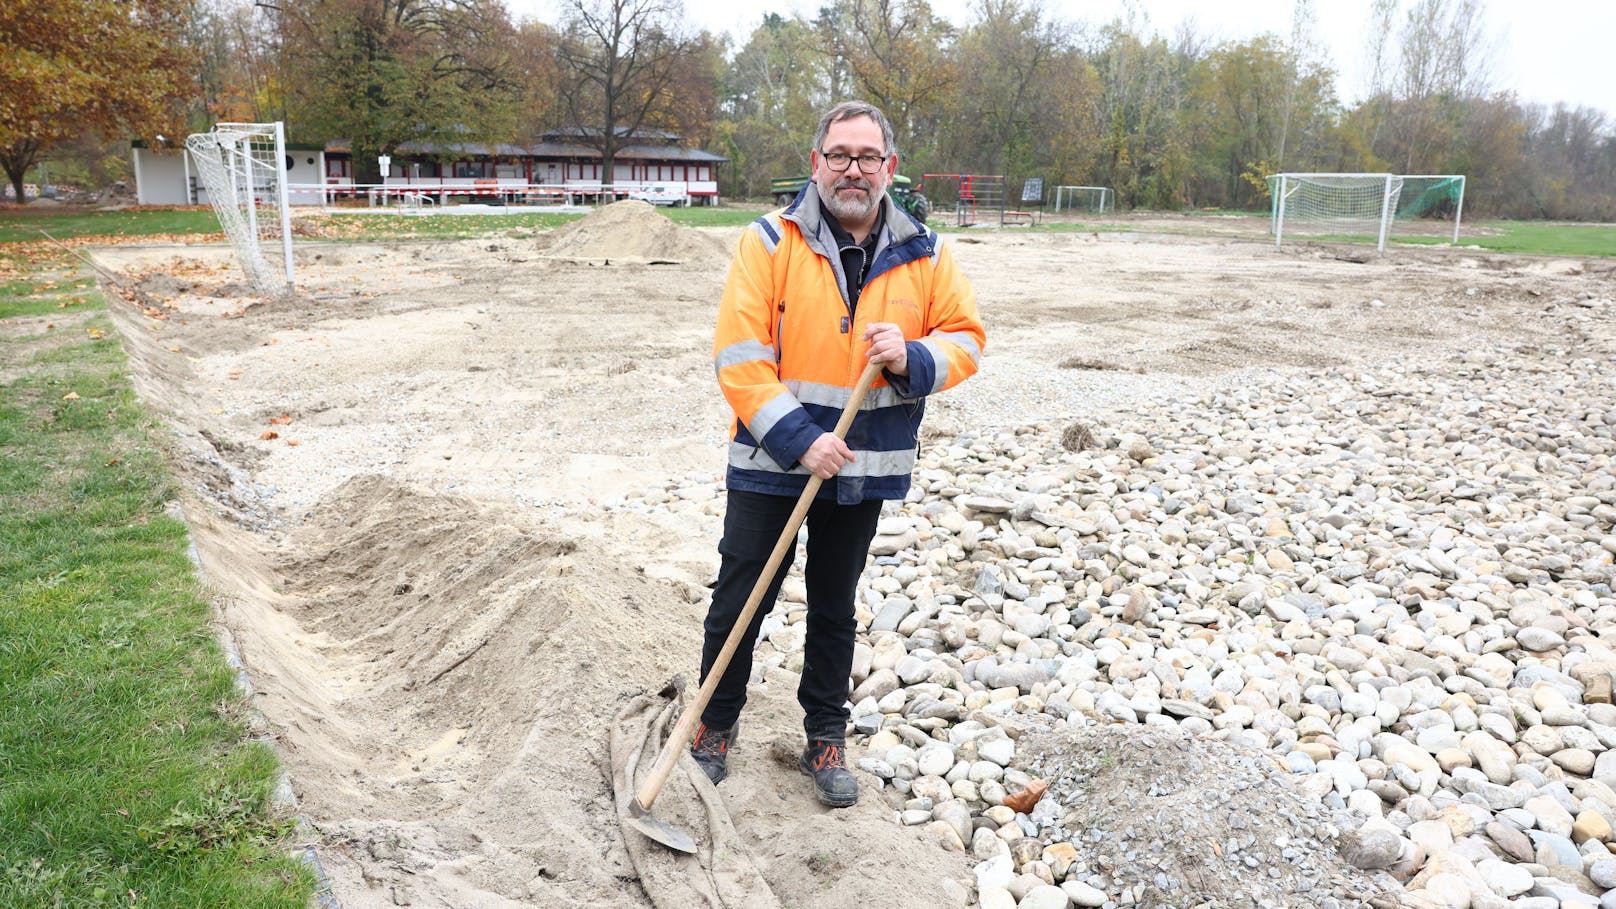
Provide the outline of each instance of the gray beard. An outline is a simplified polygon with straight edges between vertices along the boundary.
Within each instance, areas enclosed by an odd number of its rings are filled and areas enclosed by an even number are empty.
[[[815,184],[823,206],[840,221],[861,221],[871,215],[879,205],[881,200],[880,193],[874,191],[874,187],[867,183],[860,187],[867,190],[868,194],[864,200],[845,199],[837,195],[837,186],[843,182],[839,180],[829,186]]]

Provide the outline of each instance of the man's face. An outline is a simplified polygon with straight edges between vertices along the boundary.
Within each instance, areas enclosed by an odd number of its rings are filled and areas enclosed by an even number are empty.
[[[821,147],[812,151],[813,176],[819,195],[827,210],[840,221],[861,223],[872,217],[897,165],[896,155],[888,157],[874,174],[863,174],[857,161],[851,161],[843,172],[831,168],[824,157],[826,153],[841,153],[849,155],[885,155],[886,151],[882,129],[872,118],[859,116],[831,123]]]

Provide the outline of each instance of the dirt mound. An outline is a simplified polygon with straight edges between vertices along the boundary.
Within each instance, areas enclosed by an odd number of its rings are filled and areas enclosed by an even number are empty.
[[[1107,892],[1131,892],[1133,904],[1146,907],[1195,905],[1309,908],[1325,905],[1396,905],[1397,884],[1384,874],[1360,871],[1339,857],[1336,843],[1343,826],[1323,808],[1292,789],[1289,772],[1270,755],[1195,736],[1175,727],[1132,726],[1074,728],[1023,738],[1023,758],[1029,772],[1050,782],[1050,789],[1033,818],[1079,847],[1088,868],[1068,875]]]
[[[272,652],[246,653],[249,670],[265,689],[263,709],[279,729],[303,812],[327,838],[320,850],[345,908],[404,904],[461,905],[466,897],[551,906],[642,906],[644,900],[623,890],[622,879],[634,877],[621,844],[604,765],[609,720],[623,701],[661,685],[679,656],[696,653],[699,618],[678,585],[650,580],[549,526],[524,521],[516,512],[370,475],[349,480],[321,499],[307,523],[292,533],[272,574],[282,595],[271,609],[232,617],[257,626],[242,639],[281,639]],[[287,637],[294,639],[302,658],[288,658]]]
[[[600,208],[584,218],[539,237],[535,243],[541,251],[551,256],[649,262],[721,262],[729,253],[722,242],[697,230],[680,226],[659,214],[651,204],[638,200],[624,200]]]
[[[524,905],[626,909],[670,905],[655,888],[699,869],[672,859],[661,876],[638,872],[617,820],[608,749],[614,720],[625,705],[697,666],[702,609],[684,582],[655,580],[583,537],[508,509],[367,474],[349,480],[325,495],[283,545],[283,557],[263,575],[226,564],[242,547],[217,538],[203,552],[214,584],[252,592],[229,609],[251,675],[260,683],[260,705],[278,731],[302,812],[325,837],[319,849],[342,905],[351,909],[399,905]],[[942,905],[937,878],[951,857],[892,823],[891,810],[873,790],[853,809],[832,812],[817,805],[793,758],[801,746],[800,715],[791,699],[794,678],[756,688],[754,716],[731,780],[704,796],[734,814],[732,842],[749,853],[754,879],[808,909],[856,904],[897,909],[923,893],[925,905]],[[687,781],[657,805],[677,821],[697,800]],[[905,859],[903,874],[886,874],[861,843]],[[860,874],[844,882],[828,871],[826,853]],[[704,871],[728,881],[729,868]]]

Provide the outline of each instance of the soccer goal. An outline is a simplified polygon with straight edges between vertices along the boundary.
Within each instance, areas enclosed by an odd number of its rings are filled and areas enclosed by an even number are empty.
[[[211,132],[189,135],[186,145],[208,199],[232,245],[250,284],[260,294],[271,297],[289,296],[293,292],[294,277],[283,123],[218,123]]]
[[[1102,214],[1115,209],[1114,193],[1109,187],[1061,185],[1055,188],[1055,198],[1052,207],[1053,211],[1075,210]]]
[[[1462,209],[1465,178],[1461,175],[1399,175],[1387,173],[1284,173],[1267,177],[1271,200],[1271,230],[1279,247],[1286,235],[1374,236],[1382,253],[1396,221],[1426,216],[1454,214],[1453,242],[1457,242]]]

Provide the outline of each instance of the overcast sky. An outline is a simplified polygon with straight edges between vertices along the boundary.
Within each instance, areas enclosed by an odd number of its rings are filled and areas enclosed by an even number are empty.
[[[1616,0],[1491,0],[1487,4],[1488,31],[1499,39],[1491,73],[1494,89],[1512,89],[1525,101],[1551,104],[1558,101],[1597,108],[1616,122]],[[1154,30],[1170,37],[1186,17],[1192,17],[1200,34],[1219,39],[1238,39],[1269,31],[1288,36],[1294,0],[1137,0]],[[1364,87],[1364,47],[1371,0],[1315,0],[1316,17],[1339,81],[1338,94],[1349,102],[1361,97]],[[822,0],[683,0],[692,25],[715,32],[727,31],[738,49],[767,12],[813,16]],[[1065,19],[1099,25],[1111,20],[1123,9],[1122,0],[1048,0],[1048,8]],[[505,0],[515,17],[557,22],[561,6],[557,0]],[[934,11],[961,24],[967,19],[972,0],[931,0]]]

